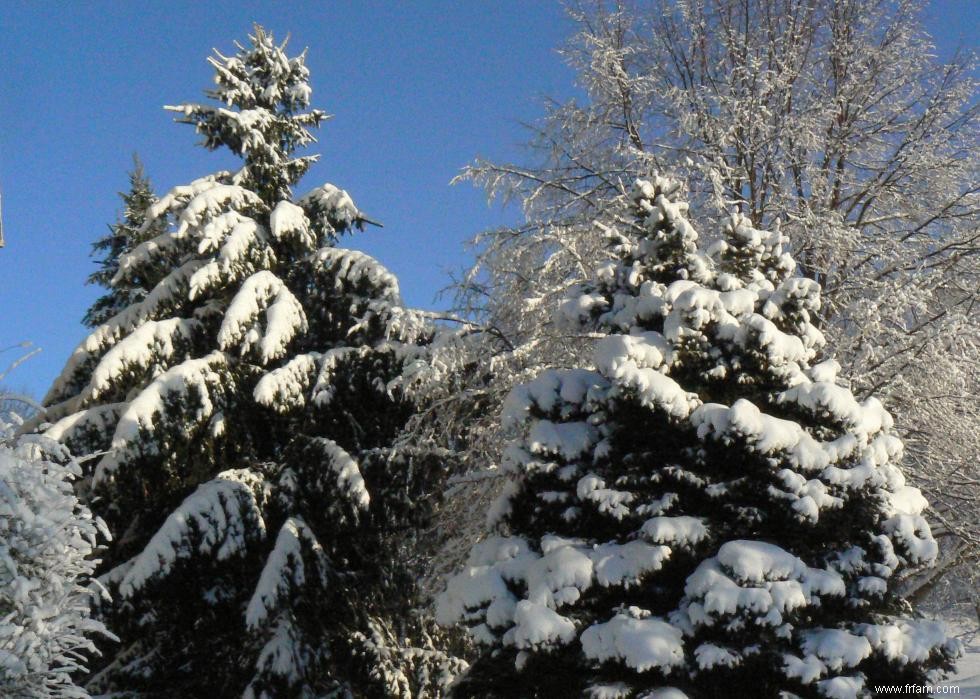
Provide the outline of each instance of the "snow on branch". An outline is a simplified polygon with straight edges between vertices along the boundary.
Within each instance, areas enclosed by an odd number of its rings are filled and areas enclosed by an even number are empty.
[[[80,400],[86,403],[97,400],[113,390],[123,372],[144,372],[151,367],[165,367],[172,361],[179,358],[190,349],[190,344],[201,329],[201,322],[195,319],[171,318],[160,321],[151,320],[144,323],[111,348],[100,360],[93,371],[87,387],[81,394]]]
[[[332,276],[333,287],[337,291],[360,292],[375,299],[398,305],[401,301],[397,278],[375,259],[361,251],[332,247],[325,247],[318,250],[312,258],[314,270],[321,275],[325,272]]]
[[[281,689],[283,685],[291,686],[301,681],[305,675],[313,654],[304,642],[301,632],[288,615],[282,615],[275,620],[267,641],[262,647],[255,664],[255,675],[243,695],[243,699],[269,699],[272,695],[262,687],[275,687]]]
[[[619,613],[608,621],[590,626],[581,635],[582,648],[586,657],[601,663],[616,660],[640,673],[655,668],[668,675],[673,667],[685,664],[685,656],[681,630],[662,620],[643,616],[634,608],[624,613]]]
[[[227,350],[238,346],[243,355],[253,347],[257,347],[261,361],[265,364],[283,355],[289,343],[297,332],[304,332],[307,326],[306,317],[301,304],[283,282],[272,271],[262,270],[246,279],[228,307],[217,336],[219,347]],[[264,329],[258,318],[264,311],[265,321]]]
[[[268,557],[246,611],[246,623],[249,629],[255,630],[261,628],[270,616],[278,610],[285,600],[308,584],[318,585],[321,590],[326,584],[330,567],[325,553],[314,533],[299,517],[290,517],[280,528],[275,544]],[[307,570],[308,562],[313,564],[313,570]]]
[[[319,365],[323,355],[315,352],[295,356],[282,366],[265,374],[256,385],[252,396],[258,403],[284,413],[304,406],[307,401],[307,395],[319,370]]]
[[[365,219],[347,192],[329,183],[326,183],[308,192],[296,202],[305,212],[308,218],[320,232],[321,236],[328,240],[336,238],[337,234],[349,229],[355,225],[360,226]]]
[[[88,382],[84,378],[101,355],[140,324],[150,320],[157,320],[178,307],[184,300],[189,287],[189,279],[204,262],[193,258],[172,271],[157,284],[143,300],[128,307],[96,329],[81,342],[73,352],[62,371],[43,400],[44,405],[51,405],[75,395]]]
[[[148,208],[146,220],[143,225],[141,232],[149,230],[155,220],[169,213],[179,216],[191,200],[210,189],[223,185],[225,180],[232,174],[226,171],[222,171],[217,173],[196,179],[187,185],[180,185],[173,188]]]
[[[336,477],[336,483],[340,490],[357,510],[366,510],[370,502],[370,495],[368,491],[358,463],[349,453],[332,440],[321,437],[317,437],[310,440],[309,445],[319,453]]]
[[[177,234],[182,234],[190,229],[199,228],[218,215],[229,210],[244,212],[252,211],[261,212],[266,208],[260,197],[249,189],[235,185],[214,183],[214,185],[195,194],[187,203],[179,214]]]
[[[168,402],[176,398],[187,398],[191,396],[200,403],[196,407],[194,417],[199,423],[206,421],[220,410],[220,405],[216,405],[215,400],[232,388],[224,371],[228,362],[228,356],[218,350],[198,359],[190,359],[171,368],[153,381],[130,402],[120,417],[113,435],[109,454],[100,461],[96,469],[94,481],[96,485],[113,477],[114,472],[124,465],[136,449],[151,450],[158,449],[158,445],[145,439],[145,434],[151,433],[171,419],[167,414]]]
[[[198,556],[222,561],[244,552],[251,542],[264,539],[265,527],[261,506],[266,497],[267,486],[262,478],[249,469],[237,469],[221,472],[216,478],[201,485],[173,511],[126,572],[119,585],[120,594],[130,598],[149,582],[167,577],[178,562]]]
[[[441,625],[461,621],[478,622],[471,631],[477,641],[490,643],[497,637],[506,645],[522,648],[568,644],[578,636],[572,621],[558,613],[564,606],[573,607],[583,594],[597,584],[603,587],[626,585],[638,582],[644,575],[660,569],[670,555],[669,547],[634,541],[624,544],[608,543],[595,546],[551,535],[541,538],[541,553],[531,550],[525,540],[517,537],[492,537],[473,547],[468,563],[469,568],[449,580],[446,592],[437,599],[436,617]],[[511,590],[511,584],[518,584],[527,590],[521,603]],[[485,612],[474,612],[481,607],[485,607]]]
[[[311,250],[315,248],[316,240],[310,229],[310,223],[301,207],[287,201],[280,201],[272,211],[270,215],[270,229],[274,238],[284,240],[292,240],[305,249]]]
[[[205,228],[206,237],[202,239],[199,248],[201,255],[220,245],[217,255],[196,271],[190,280],[189,300],[199,298],[216,287],[238,281],[246,276],[274,265],[276,261],[275,253],[270,244],[267,230],[253,219],[231,212],[218,217],[221,221],[218,227],[208,230],[211,224]]]

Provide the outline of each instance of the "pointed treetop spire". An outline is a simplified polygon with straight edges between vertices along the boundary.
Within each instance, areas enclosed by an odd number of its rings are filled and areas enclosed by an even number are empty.
[[[236,182],[259,193],[268,206],[291,196],[290,189],[316,160],[317,156],[293,157],[294,151],[317,141],[309,130],[318,126],[327,116],[323,111],[309,108],[312,90],[309,84],[309,71],[305,65],[305,51],[293,58],[287,57],[285,50],[288,40],[277,46],[272,34],[257,24],[247,46],[237,43],[235,56],[226,56],[217,50],[207,59],[215,70],[215,88],[206,91],[206,96],[224,105],[186,104],[165,107],[180,114],[179,122],[193,124],[204,137],[203,145],[211,150],[225,146],[244,160],[244,166],[235,176]]]

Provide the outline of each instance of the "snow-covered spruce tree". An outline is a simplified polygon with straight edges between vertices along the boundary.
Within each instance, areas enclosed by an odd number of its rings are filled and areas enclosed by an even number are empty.
[[[165,231],[164,221],[159,221],[153,226],[143,227],[147,210],[156,200],[149,178],[145,175],[142,162],[134,155],[134,164],[129,176],[130,190],[120,194],[123,204],[123,211],[116,223],[109,226],[109,234],[92,244],[92,256],[101,255],[97,261],[99,268],[89,276],[87,283],[102,286],[106,291],[86,312],[83,321],[88,327],[96,328],[127,307],[141,301],[155,285],[169,270],[165,267],[156,270],[145,266],[139,273],[113,285],[112,281],[118,271],[120,257],[129,252],[142,242],[154,238]]]
[[[892,419],[874,397],[860,403],[836,378],[839,367],[831,358],[818,362],[823,337],[810,321],[820,302],[818,283],[797,276],[782,234],[757,230],[742,216],[732,215],[721,241],[702,252],[675,182],[660,177],[636,183],[633,195],[639,224],[629,238],[609,228],[614,258],[560,307],[562,321],[596,333],[594,369],[549,370],[511,393],[503,419],[519,436],[504,455],[509,484],[491,514],[501,534],[473,546],[468,568],[450,580],[437,608],[441,623],[463,623],[487,650],[458,685],[457,696],[570,697],[868,697],[874,684],[926,683],[957,651],[940,623],[916,618],[892,587],[901,570],[929,564],[938,551],[922,512],[927,504],[917,489],[907,486],[897,463],[903,445],[892,432]]]
[[[415,408],[398,387],[403,369],[417,360],[417,342],[427,342],[431,330],[421,316],[402,307],[395,278],[369,256],[337,246],[339,235],[366,222],[347,193],[328,183],[295,200],[291,189],[316,158],[295,153],[314,140],[310,132],[325,116],[308,108],[311,91],[303,56],[291,58],[258,26],[253,37],[231,57],[215,54],[216,88],[207,93],[221,105],[189,104],[171,108],[203,135],[206,148],[226,147],[244,160],[237,172],[220,172],[174,188],[149,208],[139,232],[166,229],[120,257],[113,288],[133,284],[148,269],[170,269],[146,295],[97,327],[79,346],[46,398],[51,435],[82,453],[104,453],[89,474],[85,492],[116,536],[100,571],[117,604],[104,611],[122,639],[88,685],[100,691],[130,691],[145,696],[433,696],[460,665],[435,650],[412,613],[415,585],[406,564],[442,467],[438,453],[400,439],[401,429]]]
[[[88,693],[74,683],[71,675],[84,671],[84,657],[94,650],[94,637],[111,637],[101,622],[91,618],[91,592],[87,586],[98,561],[94,560],[100,524],[76,497],[70,484],[82,470],[62,446],[41,436],[14,438],[13,425],[0,418],[0,695],[7,697],[88,697]]]
[[[632,0],[630,2],[569,2],[574,34],[561,50],[579,89],[574,99],[552,101],[529,135],[528,156],[517,162],[476,162],[463,176],[487,187],[489,195],[520,203],[524,218],[518,226],[486,231],[476,238],[478,261],[460,286],[460,308],[503,335],[527,363],[546,367],[564,364],[567,341],[550,323],[551,299],[560,298],[573,280],[588,278],[603,255],[594,220],[613,226],[626,212],[625,201],[632,176],[657,170],[682,174],[703,217],[721,220],[734,205],[760,229],[781,225],[804,276],[819,280],[823,289],[819,322],[857,397],[876,395],[897,415],[909,474],[929,496],[943,550],[937,571],[960,559],[957,576],[975,579],[980,569],[980,521],[967,504],[980,498],[979,460],[980,393],[980,249],[978,245],[978,106],[975,56],[963,51],[942,62],[920,18],[931,6],[926,0]]]

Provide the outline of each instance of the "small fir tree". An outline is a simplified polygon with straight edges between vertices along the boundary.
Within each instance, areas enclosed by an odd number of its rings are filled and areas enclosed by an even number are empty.
[[[221,105],[189,104],[171,108],[202,134],[207,148],[227,147],[244,161],[239,171],[215,173],[174,189],[150,206],[138,234],[164,229],[120,257],[112,288],[138,285],[148,270],[168,269],[147,294],[100,325],[77,349],[47,397],[50,435],[101,457],[89,474],[88,494],[115,534],[101,576],[117,602],[104,611],[123,640],[88,684],[99,691],[130,691],[142,696],[407,696],[438,694],[462,665],[436,650],[414,613],[415,583],[406,563],[441,470],[438,454],[401,438],[402,428],[414,409],[400,381],[433,331],[420,315],[402,307],[396,279],[369,256],[336,246],[341,235],[367,221],[345,191],[327,183],[296,199],[291,190],[316,157],[296,155],[325,114],[308,108],[311,91],[303,55],[291,58],[258,26],[253,37],[231,57],[215,53],[216,88],[207,94]]]
[[[675,182],[659,177],[637,182],[633,194],[638,223],[625,235],[609,230],[614,260],[600,267],[597,278],[575,291],[559,312],[561,322],[597,334],[593,369],[550,370],[513,392],[505,408],[505,423],[519,435],[503,459],[510,483],[491,513],[501,533],[474,546],[467,569],[450,580],[437,608],[441,623],[463,623],[487,650],[457,687],[457,696],[651,698],[870,696],[875,684],[928,684],[957,652],[938,622],[918,619],[893,589],[899,576],[934,559],[938,550],[922,513],[927,503],[896,466],[903,446],[892,432],[892,419],[874,397],[860,403],[837,379],[838,364],[818,356],[824,339],[811,321],[819,305],[819,284],[799,277],[780,233],[759,231],[734,214],[719,241],[703,252]]]
[[[120,194],[123,204],[122,214],[115,224],[109,225],[109,234],[93,243],[92,255],[97,257],[98,269],[89,276],[87,283],[103,287],[106,291],[88,310],[83,318],[84,324],[91,328],[98,327],[125,308],[141,301],[168,270],[164,267],[154,272],[152,268],[144,267],[139,274],[112,284],[119,267],[119,259],[144,241],[151,239],[164,232],[163,220],[144,229],[147,211],[156,201],[149,178],[145,175],[143,165],[138,156],[134,156],[134,166],[129,175],[130,190]]]

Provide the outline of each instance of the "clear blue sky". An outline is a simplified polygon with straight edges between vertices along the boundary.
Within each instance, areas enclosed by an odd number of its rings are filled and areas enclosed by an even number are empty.
[[[398,275],[407,303],[436,308],[435,294],[448,283],[447,271],[463,267],[469,259],[462,243],[477,232],[513,219],[515,213],[489,208],[481,192],[467,185],[449,187],[449,180],[475,156],[515,159],[526,136],[520,124],[540,117],[542,96],[571,96],[573,76],[554,52],[572,28],[558,2],[523,0],[384,2],[251,2],[239,0],[114,2],[38,2],[0,1],[0,187],[7,247],[0,251],[0,349],[28,339],[44,350],[10,376],[6,384],[42,394],[84,332],[79,320],[99,291],[83,282],[92,269],[90,245],[116,217],[134,151],[139,153],[158,192],[230,165],[230,159],[195,146],[197,136],[159,107],[201,98],[213,75],[205,59],[213,46],[228,54],[235,39],[243,40],[256,20],[281,37],[290,32],[295,49],[308,46],[315,105],[335,116],[318,131],[320,160],[298,189],[329,181],[348,190],[361,208],[385,223],[346,242],[371,253]],[[945,54],[957,43],[976,47],[979,1],[941,0],[933,3],[927,23]],[[15,354],[0,353],[0,372]]]

